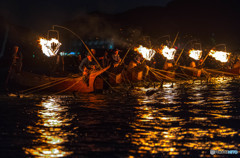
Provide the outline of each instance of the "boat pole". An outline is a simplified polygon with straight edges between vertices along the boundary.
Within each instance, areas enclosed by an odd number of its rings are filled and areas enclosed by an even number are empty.
[[[181,52],[174,65],[176,66],[181,56],[184,51],[184,47]]]
[[[89,53],[95,61],[100,68],[102,69],[101,65],[99,63],[94,56],[84,41],[75,33],[69,29],[65,27],[58,25],[53,25],[53,31],[55,26],[56,27],[62,28],[69,31],[70,32],[74,35],[79,39],[80,39],[83,44]]]
[[[120,64],[121,66],[124,61],[127,55],[131,48],[130,46],[123,58]]]
[[[172,45],[171,47],[172,49],[178,37],[179,31],[176,36]]]

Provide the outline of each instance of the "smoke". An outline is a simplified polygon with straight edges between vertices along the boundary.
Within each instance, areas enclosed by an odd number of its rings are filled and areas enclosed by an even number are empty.
[[[123,47],[128,47],[134,44],[138,40],[139,40],[142,35],[142,31],[139,29],[134,29],[129,27],[125,27],[121,25],[121,23],[117,21],[114,15],[95,13],[92,14],[82,14],[70,21],[69,21],[63,25],[65,25],[69,28],[75,32],[83,39],[106,39],[111,40],[115,43],[113,44]]]

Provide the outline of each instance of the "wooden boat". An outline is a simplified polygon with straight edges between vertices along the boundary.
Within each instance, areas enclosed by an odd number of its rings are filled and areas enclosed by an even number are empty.
[[[228,72],[238,75],[240,75],[240,67],[236,68],[233,68],[229,70],[228,71]]]
[[[189,76],[196,77],[201,77],[202,71],[202,69],[197,68],[195,64],[191,63],[190,66],[191,67],[181,66],[182,69],[181,69],[183,73]]]
[[[122,72],[124,67],[123,65],[121,66],[115,67],[111,69],[110,67],[110,70],[107,72],[109,72],[108,74],[109,82],[114,85],[122,83],[123,79]]]
[[[109,77],[109,82],[112,84],[118,84],[122,83],[122,73],[110,73],[108,77]]]
[[[137,82],[143,80],[143,67],[139,66],[141,67],[137,66],[137,64],[135,62],[131,61],[128,66],[127,71],[126,73],[129,80],[133,82]]]
[[[163,70],[168,71],[170,72],[166,72],[162,73],[167,76],[164,78],[174,79],[175,77],[175,70],[173,65],[174,64],[166,61],[164,64],[163,69]]]
[[[103,69],[99,70],[92,71],[89,76],[89,79],[78,74],[66,77],[51,77],[43,75],[40,75],[28,72],[14,73],[13,74],[9,83],[9,85],[12,85],[14,89],[15,88],[17,87],[22,89],[25,88],[29,88],[29,92],[34,91],[53,91],[58,93],[67,92],[76,92],[87,93],[95,91],[93,90],[98,90],[103,88],[103,83],[102,79],[98,78],[97,77],[108,69],[110,66]],[[23,90],[22,92],[26,91],[27,90]]]

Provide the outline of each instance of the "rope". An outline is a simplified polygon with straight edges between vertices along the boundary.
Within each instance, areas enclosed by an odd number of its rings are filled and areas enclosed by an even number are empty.
[[[77,81],[69,87],[65,89],[58,92],[51,94],[54,95],[55,95],[66,91],[74,86],[81,81],[81,79],[77,79],[79,80]]]
[[[40,88],[40,89],[33,90],[29,92],[25,93],[26,94],[27,94],[38,91],[44,89],[51,87],[66,81],[70,79],[68,78],[63,80],[62,80],[54,84]]]
[[[30,90],[42,87],[49,84],[62,80],[66,79],[64,78],[65,79],[62,78],[60,79],[59,79],[45,83],[44,84],[33,87],[31,87],[31,88],[20,91],[20,93],[23,93]]]
[[[170,77],[168,77],[168,76],[156,71],[154,71],[155,73],[160,75],[166,78],[167,79],[171,79],[169,80],[174,81],[176,80]]]
[[[162,79],[164,78],[162,78],[150,69],[150,70],[159,82],[160,82],[164,81]]]

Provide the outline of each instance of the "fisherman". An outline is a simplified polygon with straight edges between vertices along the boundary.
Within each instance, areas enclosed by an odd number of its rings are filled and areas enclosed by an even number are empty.
[[[237,57],[236,60],[235,64],[233,66],[234,69],[239,68],[240,68],[240,57]]]
[[[8,74],[6,78],[5,85],[5,89],[8,90],[7,86],[8,86],[9,79],[11,79],[14,73],[20,73],[22,69],[22,54],[19,50],[19,46],[15,45],[13,48],[12,62],[9,68]]]
[[[19,50],[19,46],[15,45],[13,49],[13,56],[12,65],[16,72],[19,73],[21,72],[22,66],[22,54]]]
[[[94,63],[92,59],[92,57],[90,53],[88,53],[86,57],[82,60],[79,66],[79,70],[84,74],[82,75],[87,75],[89,71],[95,69],[96,68]]]
[[[134,57],[132,65],[134,67],[136,67],[136,69],[143,70],[143,77],[145,80],[148,75],[149,71],[149,67],[146,62],[141,53],[139,53]]]
[[[112,61],[113,67],[118,67],[121,61],[121,59],[119,55],[119,51],[121,50],[117,49],[116,49],[112,55]]]
[[[95,64],[95,62],[93,62],[92,57],[90,53],[88,53],[86,57],[82,60],[79,66],[79,69],[82,73],[84,78],[83,78],[84,80],[87,84],[88,86],[88,82],[90,73],[91,70],[95,70],[96,69]]]
[[[90,49],[91,52],[94,57],[95,57],[96,53],[96,50],[94,49]]]
[[[103,67],[107,67],[110,63],[110,59],[108,55],[108,51],[106,51],[105,50],[104,55],[103,57],[99,57],[100,60],[102,60],[102,65]]]
[[[56,60],[53,70],[53,72],[59,73],[59,68],[60,70],[60,71],[64,72],[64,60],[62,56],[61,56],[59,52],[58,52],[55,58]],[[60,67],[61,65],[62,63],[62,67]]]
[[[152,57],[150,61],[147,61],[147,64],[149,67],[156,68],[156,62],[157,64],[155,56],[153,57]]]
[[[140,53],[138,53],[134,58],[133,60],[136,64],[136,66],[140,65],[140,63],[141,65],[144,60],[143,55]]]

